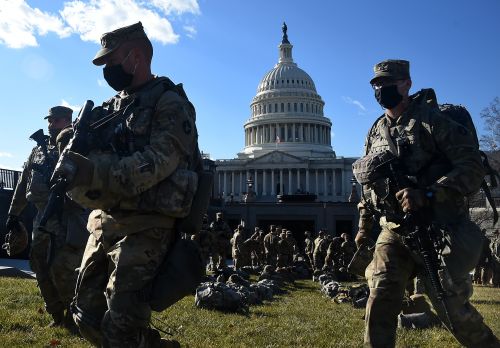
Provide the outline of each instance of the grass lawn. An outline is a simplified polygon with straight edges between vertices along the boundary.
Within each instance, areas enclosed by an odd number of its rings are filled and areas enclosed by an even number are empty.
[[[258,306],[251,306],[248,315],[236,314],[224,314],[213,311],[195,309],[193,296],[187,297],[164,312],[154,314],[153,324],[162,329],[169,332],[186,347],[360,347],[362,342],[364,310],[352,308],[350,304],[337,304],[321,296],[318,284],[308,281],[298,281],[295,288],[290,288],[289,294],[277,296],[274,301]],[[0,278],[0,346],[12,348],[17,347],[90,347],[84,340],[73,336],[63,329],[44,327],[50,322],[50,318],[43,308],[43,304],[34,280]],[[452,336],[444,329],[398,331],[397,347],[459,347]],[[500,290],[486,287],[476,287],[472,302],[481,313],[496,335],[500,337]]]

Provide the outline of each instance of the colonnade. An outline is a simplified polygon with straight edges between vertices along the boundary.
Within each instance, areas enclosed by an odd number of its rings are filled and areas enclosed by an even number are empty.
[[[329,126],[310,123],[274,123],[248,127],[245,130],[245,146],[249,146],[268,143],[283,142],[287,142],[310,143],[330,145],[331,143],[331,134]]]
[[[340,196],[344,195],[344,176],[342,168],[320,168],[316,169],[300,168],[264,169],[238,170],[224,170],[219,167],[214,185],[218,186],[213,190],[221,196],[239,196],[248,191],[247,183],[250,178],[253,182],[253,190],[257,196],[274,196],[280,194],[311,193],[320,196]]]

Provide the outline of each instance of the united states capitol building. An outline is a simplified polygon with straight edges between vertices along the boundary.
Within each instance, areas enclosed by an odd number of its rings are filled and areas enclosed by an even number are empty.
[[[294,62],[292,52],[293,45],[288,40],[286,23],[284,24],[282,41],[279,46],[279,61],[262,79],[257,88],[257,92],[250,105],[250,117],[244,124],[245,146],[235,159],[220,159],[215,161],[216,170],[213,194],[222,201],[226,217],[233,225],[241,220],[251,227],[258,225],[263,228],[270,224],[293,225],[297,229],[317,230],[324,227],[328,228],[330,233],[354,231],[357,215],[355,204],[358,199],[352,181],[352,164],[356,159],[337,156],[331,145],[332,122],[324,113],[325,103],[317,91],[313,79]]]

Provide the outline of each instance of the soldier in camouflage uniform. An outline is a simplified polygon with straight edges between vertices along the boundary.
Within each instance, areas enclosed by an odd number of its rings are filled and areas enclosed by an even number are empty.
[[[492,283],[494,287],[500,287],[500,234],[498,229],[496,229],[491,239],[490,247],[491,253],[491,259],[492,279]]]
[[[205,266],[210,262],[210,256],[212,252],[213,240],[213,236],[210,230],[210,226],[208,218],[208,215],[205,214],[202,221],[202,227],[196,239],[200,248],[201,255]]]
[[[315,239],[314,244],[313,258],[314,264],[314,269],[316,270],[320,270],[323,268],[328,246],[329,245],[329,241],[327,241],[325,231],[321,229],[318,233],[318,237]]]
[[[348,265],[352,259],[354,255],[356,250],[356,246],[355,244],[347,233],[342,233],[340,237],[344,240],[341,246],[342,254],[342,267],[348,268],[347,267]]]
[[[75,296],[71,309],[82,336],[96,346],[113,347],[179,347],[178,341],[161,339],[158,332],[150,327],[151,309],[149,302],[151,285],[161,264],[178,236],[174,227],[177,219],[188,215],[197,186],[199,168],[202,164],[197,142],[198,136],[195,121],[195,109],[188,99],[181,85],[176,85],[166,77],[159,77],[151,74],[152,46],[140,22],[105,34],[101,38],[102,47],[93,60],[94,65],[105,65],[103,72],[107,83],[120,93],[92,110],[92,122],[110,116],[111,121],[92,131],[89,151],[87,157],[67,151],[56,174],[70,179],[70,194],[78,203],[93,209],[88,221],[89,237],[80,269]]]
[[[213,249],[212,258],[216,268],[221,269],[226,268],[227,250],[231,248],[230,240],[232,236],[231,230],[227,223],[223,220],[223,216],[222,212],[216,212],[216,220],[211,223],[210,228],[212,234],[213,244]]]
[[[232,254],[234,269],[237,270],[244,266],[247,266],[247,251],[245,250],[244,243],[243,229],[244,229],[242,225],[238,225],[232,238],[231,237],[232,250]]]
[[[57,326],[64,325],[71,329],[75,326],[68,309],[73,296],[77,273],[76,269],[80,264],[86,239],[88,235],[85,226],[87,221],[83,209],[67,198],[61,215],[52,217],[46,224],[45,229],[55,235],[55,245],[50,245],[50,239],[49,234],[38,230],[38,225],[48,200],[51,176],[59,156],[57,145],[63,128],[71,125],[72,109],[62,106],[55,106],[50,109],[47,117],[49,134],[44,145],[34,147],[25,165],[18,183],[10,206],[7,227],[18,217],[29,202],[33,203],[37,209],[37,214],[34,221],[30,254],[30,267],[36,274],[37,282],[44,300],[47,312],[51,314],[53,320],[50,326]],[[74,238],[75,233],[80,235],[80,241],[76,242]]]
[[[278,253],[277,266],[280,267],[287,267],[291,265],[294,250],[292,245],[288,239],[285,231],[284,231],[280,234],[279,238],[280,238],[278,242]]]
[[[407,171],[406,175],[415,176],[419,188],[405,188],[396,193],[394,197],[385,195],[387,188],[363,185],[363,197],[359,205],[360,218],[356,244],[361,245],[369,239],[375,213],[379,218],[379,223],[382,230],[377,240],[373,259],[365,273],[370,289],[370,294],[366,309],[364,342],[367,347],[395,347],[397,316],[400,310],[407,281],[416,273],[420,273],[426,283],[427,292],[443,322],[449,325],[441,303],[431,291],[432,287],[423,273],[422,259],[409,248],[399,233],[404,228],[391,218],[400,212],[417,211],[425,207],[432,210],[433,222],[443,230],[451,248],[451,252],[444,257],[449,274],[446,299],[449,318],[453,325],[452,333],[462,345],[469,347],[500,347],[497,339],[483,321],[482,317],[468,300],[473,292],[469,272],[476,265],[481,249],[483,237],[478,227],[470,221],[463,198],[479,189],[484,173],[479,153],[471,131],[440,113],[433,90],[423,90],[414,95],[409,95],[411,84],[408,60],[388,60],[374,65],[375,76],[371,81],[377,101],[387,111],[374,124],[368,134],[365,145],[365,155],[388,151],[398,155]]]
[[[342,251],[342,244],[345,242],[343,238],[339,237],[334,237],[328,246],[327,253],[325,259],[325,263],[324,268],[334,272],[338,272],[341,267],[347,267],[343,264]]]
[[[286,239],[290,245],[292,250],[292,256],[290,262],[295,261],[297,256],[298,250],[297,242],[295,238],[293,236],[292,231],[288,230],[286,232]]]
[[[277,229],[274,225],[270,225],[270,232],[264,236],[264,245],[266,260],[266,265],[276,266],[278,254],[277,245],[279,241],[279,238],[277,234]]]
[[[305,259],[309,266],[309,267],[313,268],[314,263],[313,258],[314,245],[314,241],[312,240],[310,231],[305,231],[304,236],[305,234],[304,245],[304,249]]]

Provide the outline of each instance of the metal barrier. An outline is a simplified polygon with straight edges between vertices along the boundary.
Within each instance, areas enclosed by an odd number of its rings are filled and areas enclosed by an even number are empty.
[[[21,173],[20,171],[11,170],[5,169],[0,169],[0,189],[15,189],[16,185]]]

